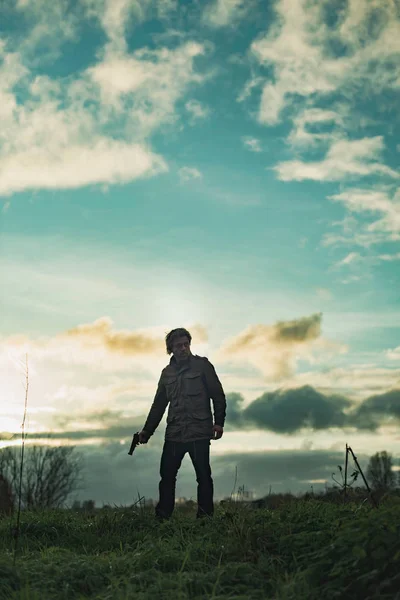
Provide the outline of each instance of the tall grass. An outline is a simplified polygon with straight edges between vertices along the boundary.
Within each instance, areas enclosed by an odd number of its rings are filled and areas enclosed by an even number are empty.
[[[32,599],[49,600],[89,599],[108,600],[168,598],[190,599],[221,598],[310,600],[323,598],[376,598],[393,600],[400,589],[400,498],[387,495],[377,511],[369,504],[352,503],[337,504],[316,499],[293,498],[275,509],[253,509],[240,503],[217,505],[213,519],[195,520],[196,507],[177,507],[171,520],[160,524],[154,520],[154,510],[150,507],[99,509],[80,511],[62,509],[43,511],[22,511],[20,530],[21,552],[17,567],[12,566],[11,553],[12,540],[6,519],[0,522],[0,600]]]

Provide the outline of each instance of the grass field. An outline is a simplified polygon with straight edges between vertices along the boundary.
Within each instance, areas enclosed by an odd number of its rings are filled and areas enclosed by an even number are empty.
[[[64,600],[73,599],[125,600],[170,599],[294,599],[400,599],[400,497],[393,496],[383,501],[377,510],[368,503],[337,504],[316,499],[297,499],[274,509],[251,509],[241,504],[216,505],[214,519],[195,520],[195,507],[188,509],[177,507],[171,520],[160,524],[154,521],[154,510],[149,508],[132,508],[96,509],[89,513],[61,509],[44,512],[22,512],[16,564],[13,568],[13,539],[10,518],[0,519],[0,599]]]

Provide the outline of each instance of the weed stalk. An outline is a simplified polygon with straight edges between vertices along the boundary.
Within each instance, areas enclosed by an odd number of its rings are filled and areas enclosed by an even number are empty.
[[[29,383],[28,374],[29,376],[28,367],[28,356],[26,353],[26,376],[25,399],[24,412],[22,426],[22,430],[21,434],[22,438],[21,455],[20,475],[19,486],[17,520],[17,524],[15,530],[15,539],[13,561],[13,566],[15,566],[17,553],[19,536],[20,524],[21,501],[22,493],[22,485],[23,465],[24,457],[25,435],[24,433],[25,429],[25,422],[27,410],[28,391]]]

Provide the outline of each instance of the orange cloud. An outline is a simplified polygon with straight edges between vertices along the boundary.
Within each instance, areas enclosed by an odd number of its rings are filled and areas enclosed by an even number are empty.
[[[321,338],[321,327],[322,313],[317,313],[310,316],[288,321],[279,321],[272,325],[259,324],[249,326],[243,331],[223,344],[218,352],[218,360],[225,361],[244,361],[251,364],[261,371],[266,379],[274,381],[285,379],[293,375],[297,362],[300,358],[315,362],[313,352],[317,347],[320,352],[328,350],[339,351],[345,351],[345,347]]]

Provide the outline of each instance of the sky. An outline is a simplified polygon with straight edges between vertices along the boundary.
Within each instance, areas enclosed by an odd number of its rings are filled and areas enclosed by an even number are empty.
[[[211,463],[216,501],[231,494],[235,481],[258,497],[272,492],[323,490],[344,460],[346,443],[352,447],[364,469],[372,453],[387,450],[400,470],[400,168],[400,4],[398,0],[191,0],[3,0],[0,7],[0,447],[19,444],[28,379],[26,444],[74,445],[85,458],[84,485],[73,498],[101,503],[130,504],[140,495],[157,500],[166,413],[149,443],[139,447],[131,458],[127,453],[133,433],[141,430],[150,409],[162,368],[169,363],[164,337],[172,328],[185,327],[192,333],[192,353],[210,358],[228,398],[224,437],[211,441]],[[188,454],[178,475],[176,495],[196,499],[197,482]]]

